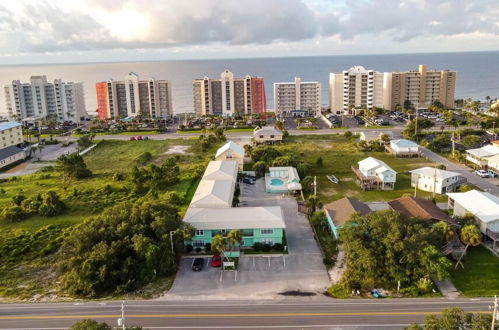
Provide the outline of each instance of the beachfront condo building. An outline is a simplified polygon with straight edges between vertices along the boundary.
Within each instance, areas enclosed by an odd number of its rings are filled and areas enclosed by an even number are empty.
[[[212,78],[206,77],[194,80],[193,85],[194,107],[196,115],[200,116],[205,115],[216,115],[231,116],[245,114],[260,114],[265,118],[266,108],[266,97],[264,83],[264,79],[260,77],[252,77],[248,75],[243,78],[235,78],[232,72],[226,70],[221,73],[220,78]]]
[[[82,82],[64,82],[60,79],[55,79],[54,82],[48,82],[46,76],[32,76],[29,83],[23,83],[18,80],[11,81],[12,83],[4,85],[4,92],[7,112],[10,120],[26,121],[42,119],[53,120],[59,122],[69,121],[78,122],[88,117],[85,105],[84,91]]]
[[[330,73],[330,89],[329,93],[331,112],[338,114],[353,114],[358,110],[369,109],[376,107],[393,110],[399,107],[410,106],[419,109],[425,108],[437,101],[441,102],[444,108],[453,108],[455,99],[456,72],[447,70],[440,71],[428,70],[427,65],[420,65],[418,71],[392,72],[380,72],[368,70],[361,66],[355,66],[341,73]]]
[[[341,73],[330,73],[330,91],[329,95],[330,101],[331,111],[336,114],[353,114],[358,109],[371,109],[374,107],[378,107],[382,108],[386,91],[385,84],[385,74],[377,71],[367,69],[362,66],[355,66]]]
[[[440,71],[432,70],[428,70],[427,65],[419,65],[418,71],[410,71],[386,73],[387,77],[387,87],[391,90],[390,97],[386,100],[385,109],[395,109],[398,105],[403,106],[409,101],[414,108],[425,108],[437,101],[441,102],[445,108],[453,108],[455,104],[455,89],[457,72],[446,70]]]
[[[133,72],[127,75],[123,81],[110,80],[96,83],[97,109],[99,119],[135,117],[136,116],[154,118],[166,118],[173,115],[172,106],[172,94],[170,81],[166,80],[157,80],[153,78],[146,80],[140,80],[139,75]]]
[[[286,82],[274,83],[274,111],[278,114],[288,114],[288,115],[300,112],[304,112],[309,116],[318,116],[321,112],[321,84],[318,82],[302,82],[300,77],[295,77],[294,82]]]

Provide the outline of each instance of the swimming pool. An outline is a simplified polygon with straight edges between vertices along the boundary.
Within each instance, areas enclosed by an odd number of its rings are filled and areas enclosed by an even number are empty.
[[[285,183],[284,182],[283,180],[276,178],[274,178],[270,180],[270,185],[273,186],[281,186]]]

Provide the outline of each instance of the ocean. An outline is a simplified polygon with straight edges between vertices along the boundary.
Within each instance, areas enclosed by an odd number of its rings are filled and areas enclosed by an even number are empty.
[[[219,77],[221,72],[227,69],[231,71],[237,76],[251,75],[264,77],[267,95],[267,108],[273,108],[273,82],[293,81],[295,76],[300,76],[303,81],[319,81],[322,85],[322,104],[328,104],[328,81],[330,72],[340,72],[356,65],[379,71],[394,71],[417,70],[418,64],[427,64],[429,69],[448,69],[457,71],[457,83],[456,98],[468,98],[485,100],[486,95],[495,98],[499,97],[499,52],[462,52],[460,53],[442,53],[334,56],[231,59],[209,60],[190,60],[143,62],[118,63],[101,63],[42,65],[0,66],[0,81],[2,85],[14,80],[28,82],[31,75],[46,75],[49,81],[58,78],[68,81],[80,81],[84,83],[87,110],[91,113],[96,109],[95,83],[112,78],[120,81],[130,72],[135,72],[145,79],[152,77],[159,79],[169,79],[172,83],[174,113],[193,112],[192,79],[205,77]],[[0,112],[6,112],[3,91],[0,96]]]

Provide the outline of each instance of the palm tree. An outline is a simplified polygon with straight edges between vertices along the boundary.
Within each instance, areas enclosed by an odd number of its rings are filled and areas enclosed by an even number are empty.
[[[316,210],[321,208],[322,207],[322,203],[316,195],[312,195],[310,196],[309,196],[305,203],[306,208],[307,206],[308,214],[311,215],[316,211]]]
[[[461,241],[466,245],[462,255],[461,256],[457,262],[455,266],[456,269],[458,265],[460,262],[462,266],[461,260],[464,256],[469,246],[477,246],[481,244],[482,240],[482,234],[479,229],[476,225],[471,224],[465,226],[461,228],[460,237]]]
[[[455,232],[451,226],[446,222],[442,221],[438,221],[433,227],[433,231],[439,234],[440,238],[444,241],[447,242],[451,241],[454,237],[455,236]]]
[[[227,241],[222,235],[218,234],[213,237],[211,245],[211,249],[215,254],[222,255],[226,249],[227,247]]]
[[[233,229],[228,233],[227,238],[228,242],[231,250],[232,250],[238,245],[239,247],[244,243],[242,231],[234,229]]]

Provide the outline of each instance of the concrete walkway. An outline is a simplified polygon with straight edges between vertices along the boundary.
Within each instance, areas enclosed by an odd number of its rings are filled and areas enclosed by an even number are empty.
[[[422,154],[437,163],[445,165],[447,170],[459,173],[464,177],[467,178],[468,182],[476,186],[485,191],[489,192],[494,195],[499,196],[499,187],[490,182],[485,179],[481,178],[473,173],[469,171],[470,170],[463,165],[454,163],[447,159],[435,153],[424,147],[420,147]]]
[[[447,298],[454,299],[458,298],[459,294],[458,290],[455,287],[452,282],[448,279],[445,279],[441,281],[435,281],[435,283],[439,290],[442,292],[443,296]]]

